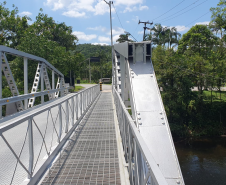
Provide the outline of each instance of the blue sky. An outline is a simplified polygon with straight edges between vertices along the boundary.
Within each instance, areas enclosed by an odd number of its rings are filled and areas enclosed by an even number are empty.
[[[209,10],[212,7],[216,7],[219,1],[220,0],[113,0],[114,7],[112,7],[113,27],[113,40],[115,42],[119,35],[126,31],[131,33],[138,41],[142,41],[143,28],[142,24],[138,25],[138,21],[148,21],[156,23],[160,23],[164,26],[169,26],[167,27],[175,26],[181,34],[186,33],[190,28],[196,24],[208,24],[211,18],[211,14]],[[73,32],[79,39],[80,44],[86,43],[101,44],[110,44],[110,31],[109,10],[109,6],[102,0],[7,0],[7,7],[12,9],[12,3],[19,8],[19,15],[28,15],[34,21],[41,7],[45,13],[52,17],[57,22],[64,22],[69,26],[73,26]]]

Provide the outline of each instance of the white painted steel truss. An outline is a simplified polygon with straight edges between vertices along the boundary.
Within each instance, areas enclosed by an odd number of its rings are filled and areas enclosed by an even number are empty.
[[[0,103],[0,116],[0,120],[2,116],[2,105],[10,106],[11,110],[15,105],[15,109],[19,112],[28,108],[33,107],[36,98],[38,94],[34,95],[39,89],[43,92],[45,90],[49,92],[51,89],[56,90],[52,93],[47,93],[50,101],[51,100],[59,97],[61,91],[61,96],[68,94],[68,89],[65,84],[64,79],[64,75],[53,66],[49,62],[42,58],[23,52],[10,48],[4,46],[0,46],[0,68],[3,72],[4,76],[5,76],[10,90],[13,97],[18,97],[13,99],[13,101],[17,99],[21,101],[15,101],[8,103],[12,98],[8,98],[8,100],[6,100],[6,104],[2,104],[5,100],[2,99],[2,73],[0,73]],[[19,92],[7,59],[6,54],[22,57],[24,58],[24,95],[28,95],[28,60],[38,61],[38,66],[36,71],[34,80],[31,91],[31,96],[19,96]],[[49,78],[47,69],[52,70],[52,88],[51,86]],[[39,93],[41,97],[41,103],[44,103],[44,93]],[[59,76],[58,77],[58,82],[55,88],[55,75]],[[29,97],[29,102],[27,98],[21,99],[23,97]],[[41,80],[41,88],[38,87]],[[45,88],[43,87],[45,83]],[[13,113],[8,113],[11,114]]]

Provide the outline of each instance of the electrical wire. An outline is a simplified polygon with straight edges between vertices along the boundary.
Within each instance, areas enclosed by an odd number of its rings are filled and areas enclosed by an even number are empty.
[[[153,19],[154,20],[159,18],[160,17],[161,17],[169,12],[178,6],[186,0],[184,0],[182,1],[178,4],[169,10],[158,17]]]
[[[171,17],[179,13],[184,10],[193,5],[200,0],[196,0],[196,1],[186,7],[175,13],[170,15],[171,16],[167,16],[167,17],[160,20],[161,21],[162,21]]]
[[[185,27],[193,23],[194,22],[195,22],[207,14],[210,13],[209,10],[208,12],[204,14],[198,18],[186,25]]]
[[[113,6],[117,16],[122,28],[125,30],[121,22],[117,12],[115,7],[113,3]]]
[[[113,6],[117,16],[122,28],[124,29],[122,30],[125,30],[122,24],[117,12],[115,7],[113,3]],[[137,40],[130,32],[129,34],[137,41]]]
[[[205,1],[190,9],[189,10],[182,13],[172,18],[167,19],[161,22],[165,22],[172,19],[179,17],[179,16],[184,14],[190,11],[204,3],[208,1],[209,0],[205,0]]]

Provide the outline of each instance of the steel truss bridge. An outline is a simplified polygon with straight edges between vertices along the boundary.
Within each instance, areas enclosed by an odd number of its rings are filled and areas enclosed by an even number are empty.
[[[71,88],[64,82],[64,75],[44,59],[36,56],[3,46],[0,47],[0,101],[0,185],[17,184],[41,184],[45,185],[54,184],[126,184],[144,185],[148,184],[155,185],[183,185],[184,182],[161,97],[154,70],[151,60],[151,42],[130,43],[126,42],[114,45],[112,86],[104,86],[101,92],[99,84],[83,90],[77,93],[69,93]],[[7,59],[11,55],[18,57],[24,65],[24,94],[20,95],[11,68],[11,64]],[[32,87],[28,87],[29,62],[36,63],[37,67]],[[2,82],[7,83],[11,93],[11,97],[2,98]]]

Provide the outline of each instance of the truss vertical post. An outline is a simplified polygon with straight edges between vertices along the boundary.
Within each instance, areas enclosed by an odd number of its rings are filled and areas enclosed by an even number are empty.
[[[0,52],[0,99],[2,99],[2,52]],[[0,104],[0,120],[2,117],[2,107]]]
[[[24,94],[28,94],[28,60],[25,56],[24,59]],[[25,99],[24,102],[24,109],[27,109],[28,107],[28,99]]]
[[[54,91],[55,87],[55,74],[53,69],[52,71],[52,88]],[[55,97],[55,93],[52,94],[52,99],[56,98]]]
[[[41,92],[45,91],[44,90],[44,72],[43,68],[45,67],[42,67],[41,70]],[[41,98],[41,102],[43,105],[44,101],[44,95],[42,95]],[[42,65],[44,65],[43,63]]]
[[[29,167],[28,169],[30,173],[30,175],[28,175],[28,178],[31,179],[32,177],[33,167],[34,159],[34,155],[33,140],[33,132],[32,119],[34,118],[31,118],[33,117],[29,118],[28,123],[28,134],[29,150]]]

